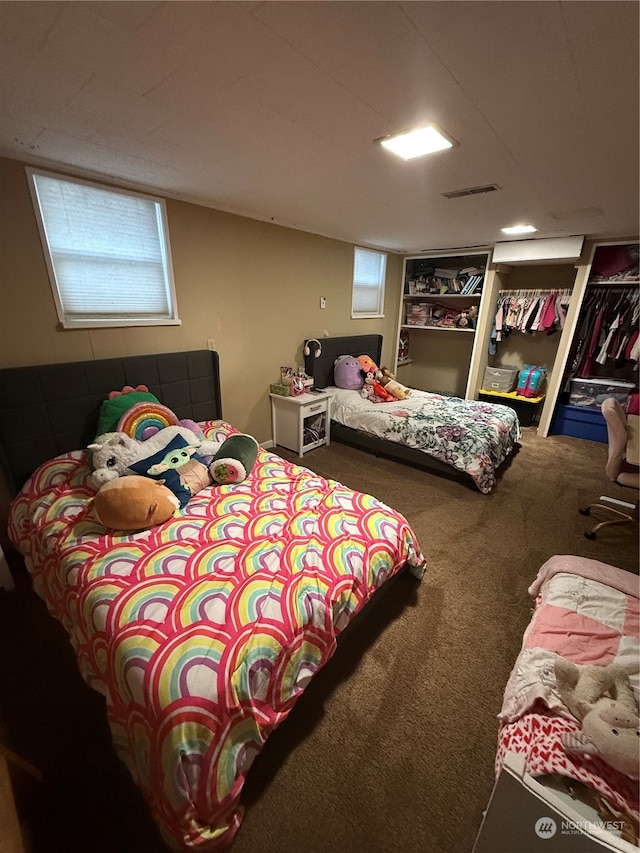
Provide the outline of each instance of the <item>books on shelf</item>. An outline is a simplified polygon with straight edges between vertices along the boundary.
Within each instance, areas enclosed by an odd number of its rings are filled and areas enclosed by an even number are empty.
[[[405,283],[405,295],[445,295],[449,294],[474,295],[481,293],[485,273],[466,273],[447,270],[436,270],[436,272],[455,272],[453,276],[436,275],[414,279],[410,279]]]
[[[485,276],[481,273],[479,274],[470,274],[466,283],[461,291],[463,295],[473,295],[481,293],[484,277]]]

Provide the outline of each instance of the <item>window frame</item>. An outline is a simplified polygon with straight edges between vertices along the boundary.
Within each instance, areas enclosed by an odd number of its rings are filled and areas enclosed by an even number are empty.
[[[353,264],[352,285],[351,319],[379,319],[385,317],[384,308],[388,253],[366,247],[358,246],[354,246]],[[381,281],[376,285],[378,297],[378,310],[374,312],[356,311],[354,304],[355,290],[357,284],[356,279],[357,252],[366,252],[380,256],[382,259]],[[363,284],[358,285],[362,288]]]
[[[65,329],[117,328],[139,326],[157,326],[182,325],[178,313],[166,203],[164,198],[133,190],[117,187],[99,182],[34,167],[26,166],[28,184],[57,315],[61,326]],[[157,206],[158,234],[166,280],[169,317],[127,317],[124,312],[120,317],[88,317],[72,319],[67,316],[60,287],[56,276],[35,180],[36,176],[51,178],[59,181],[87,186],[122,196],[128,196],[151,202]]]

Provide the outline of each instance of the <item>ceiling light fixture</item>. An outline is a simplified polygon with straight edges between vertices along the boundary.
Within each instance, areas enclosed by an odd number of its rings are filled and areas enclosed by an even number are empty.
[[[518,225],[514,226],[502,228],[501,229],[502,232],[509,235],[514,235],[537,232],[538,229],[532,225]]]
[[[398,156],[406,160],[453,147],[454,141],[448,138],[432,124],[409,132],[405,132],[373,140]]]

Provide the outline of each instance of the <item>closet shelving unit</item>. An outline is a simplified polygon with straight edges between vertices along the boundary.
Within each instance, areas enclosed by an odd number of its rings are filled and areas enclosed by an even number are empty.
[[[442,390],[462,396],[469,396],[468,376],[473,362],[477,330],[481,321],[481,306],[491,253],[489,248],[481,247],[458,252],[428,253],[406,257],[404,261],[402,294],[400,300],[398,322],[398,343],[395,370],[411,365],[402,375],[402,381],[425,390]],[[475,320],[465,325],[458,325],[458,318],[473,307],[477,308]],[[409,336],[409,353],[402,352],[400,345],[400,334]]]
[[[638,238],[631,238],[597,242],[574,238],[559,238],[551,240],[526,241],[524,248],[533,247],[538,253],[524,252],[521,258],[498,258],[497,251],[502,244],[443,252],[427,252],[405,258],[402,293],[399,300],[398,325],[398,344],[401,334],[409,336],[409,350],[402,362],[396,356],[395,369],[400,368],[399,380],[410,386],[427,390],[442,390],[476,400],[482,386],[486,364],[547,363],[546,395],[539,418],[538,435],[544,437],[549,434],[555,409],[560,402],[573,341],[576,335],[581,309],[589,287],[607,285],[590,274],[595,253],[600,246],[638,244]],[[408,284],[415,274],[416,261],[447,269],[486,265],[481,294],[474,297],[479,310],[473,333],[456,334],[449,329],[424,328],[405,324],[406,305],[416,301],[445,302],[453,306],[463,306],[463,300],[451,294],[410,294]],[[572,290],[563,330],[552,335],[519,333],[493,357],[488,350],[500,290],[521,289]],[[618,277],[616,285],[638,286],[637,282]]]
[[[568,392],[570,378],[574,378],[576,358],[580,353],[579,341],[588,304],[594,292],[612,296],[616,304],[624,295],[637,299],[639,283],[637,264],[633,271],[608,276],[596,275],[600,249],[609,251],[616,246],[629,250],[631,255],[638,259],[639,243],[637,239],[621,241],[596,243],[592,245],[588,262],[579,268],[573,299],[575,306],[569,329],[565,328],[567,341],[556,369],[553,383],[549,390],[552,398],[540,421],[539,433],[545,436],[551,433],[569,434],[592,438],[600,436],[597,440],[606,441],[606,427],[599,409],[578,409],[570,404]],[[603,364],[594,364],[593,376],[633,382],[637,387],[638,375],[629,361],[620,363],[608,357]]]

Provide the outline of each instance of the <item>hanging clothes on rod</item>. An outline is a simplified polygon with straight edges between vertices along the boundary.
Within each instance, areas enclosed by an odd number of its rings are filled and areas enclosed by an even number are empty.
[[[549,335],[563,329],[571,297],[572,290],[544,290],[521,289],[517,290],[503,290],[499,291],[495,318],[489,345],[489,352],[494,355],[497,349],[496,344],[508,337],[514,331],[526,333],[545,332]]]
[[[613,360],[612,369],[624,368],[626,361],[633,361],[637,370],[638,356],[638,323],[640,312],[640,295],[635,283],[622,286],[592,287],[585,298],[578,323],[577,341],[571,358],[568,378],[588,378],[596,372],[598,366],[605,366],[609,360]]]

